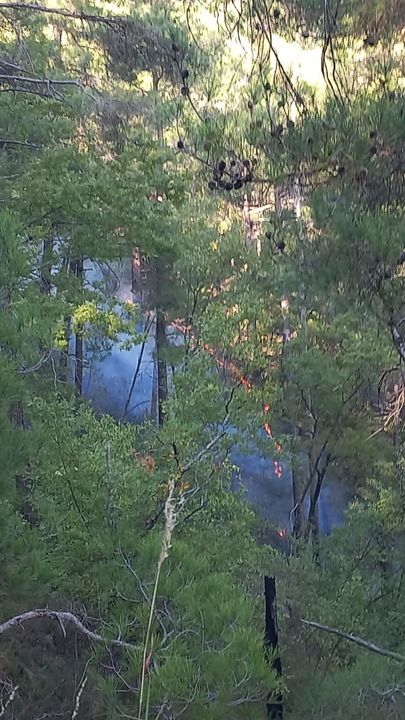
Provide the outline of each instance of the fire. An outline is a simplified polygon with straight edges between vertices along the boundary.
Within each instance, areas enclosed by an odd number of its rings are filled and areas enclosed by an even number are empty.
[[[271,438],[273,437],[272,432],[272,431],[271,427],[269,423],[265,422],[263,425],[263,427],[267,435]]]
[[[238,379],[242,386],[249,390],[253,389],[253,385],[239,370],[235,365],[228,363],[228,371],[230,375]],[[203,345],[203,349],[216,359],[217,364],[221,367],[225,367],[225,362],[222,358],[218,358],[216,351],[209,344],[205,343]],[[190,333],[194,340],[196,339],[192,331],[191,326],[185,324],[180,321],[176,321],[172,323],[177,330]],[[281,464],[278,461],[274,461],[274,471],[277,478],[281,477],[283,472]],[[266,420],[263,424],[263,428],[267,436],[273,439],[273,435],[271,426]],[[279,454],[282,450],[282,444],[275,440],[275,449]],[[266,415],[270,410],[270,404],[265,403],[263,407],[263,411]]]
[[[147,472],[152,472],[155,468],[155,462],[152,456],[149,455],[145,456],[139,456],[138,454],[137,459],[138,461],[140,466],[144,468]]]

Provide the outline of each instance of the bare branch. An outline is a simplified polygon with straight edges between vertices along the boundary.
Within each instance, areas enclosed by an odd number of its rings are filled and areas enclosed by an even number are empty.
[[[1,701],[0,713],[0,717],[3,717],[8,707],[14,699],[17,691],[18,691],[19,687],[17,684],[16,686],[12,686],[10,693],[8,697],[5,702]]]
[[[1,57],[0,60],[0,84],[5,85],[0,90],[2,93],[6,92],[34,94],[39,97],[48,99],[52,98],[58,101],[64,101],[64,96],[58,88],[62,89],[65,87],[76,87],[93,98],[87,87],[87,84],[80,80],[71,78],[63,78],[59,79],[41,76],[36,75],[34,72],[17,64],[8,62]]]
[[[26,368],[23,367],[17,368],[16,372],[20,374],[25,374],[37,371],[38,370],[47,362],[50,357],[51,353],[51,351],[44,353],[41,359],[34,365],[30,367]],[[2,142],[1,140],[0,143]]]
[[[0,89],[0,94],[11,93],[15,95],[18,93],[26,94],[26,95],[30,94],[36,97],[44,100],[51,99],[57,100],[59,102],[63,100],[63,96],[59,92],[55,91],[49,93],[39,88],[37,89],[33,89],[30,87],[16,87],[16,85],[12,85],[9,87],[4,87]]]
[[[103,16],[95,14],[91,14],[83,12],[71,11],[65,9],[48,7],[35,3],[13,2],[0,2],[0,9],[6,9],[25,12],[26,11],[56,15],[77,20],[97,23],[112,24],[122,24],[122,19]]]
[[[192,466],[200,461],[204,455],[205,455],[216,445],[219,440],[227,434],[226,430],[223,430],[215,436],[204,448],[200,451],[187,463],[181,468],[181,476],[185,474]],[[228,421],[228,416],[224,419],[224,424]]]
[[[72,613],[64,611],[54,611],[46,609],[34,609],[13,617],[6,621],[0,624],[0,636],[12,629],[21,625],[26,622],[34,619],[43,617],[55,620],[62,625],[65,622],[74,625],[76,629],[92,642],[104,643],[132,649],[136,647],[134,644],[118,639],[109,639],[97,634],[85,627],[81,621]]]
[[[195,508],[185,517],[181,520],[178,524],[184,523],[192,517],[198,512],[204,509],[205,505],[205,501],[203,497],[202,497],[200,501],[200,504]]]
[[[88,679],[86,675],[82,680],[80,684],[77,692],[75,701],[75,705],[71,718],[71,720],[75,720],[78,716],[80,706],[80,702],[82,694],[87,683]]]
[[[39,85],[44,85],[48,88],[53,85],[76,86],[82,89],[83,85],[79,81],[75,80],[64,79],[58,80],[49,78],[37,77],[31,77],[19,75],[0,74],[0,82],[8,82],[6,83],[16,82],[27,83]]]
[[[390,317],[389,325],[393,342],[396,349],[399,354],[402,361],[405,362],[405,342],[402,337],[401,333],[399,329],[399,324],[394,321],[393,317]]]
[[[193,465],[197,463],[227,434],[227,430],[222,430],[203,448],[190,460],[185,465],[180,465],[177,453],[177,449],[174,443],[175,454],[175,458],[178,469],[178,475],[176,481],[176,489],[181,481],[185,473],[189,471]],[[147,531],[151,530],[156,524],[163,512],[164,505],[163,502],[153,518],[147,522]],[[232,388],[230,396],[226,405],[227,411],[234,395],[234,391],[237,386]],[[229,418],[228,412],[223,421],[225,426]]]
[[[23,141],[16,140],[12,140],[0,139],[0,149],[4,149],[4,146],[10,145],[14,145],[28,147],[37,149],[42,147],[43,146],[32,143]]]
[[[148,335],[154,320],[155,316],[149,313],[145,321],[143,333],[145,334],[145,338],[142,342],[137,364],[131,384],[131,385],[125,405],[123,415],[123,419],[125,420],[127,416],[130,403],[132,396],[141,367],[144,352],[148,338]]]
[[[405,662],[405,656],[395,652],[382,648],[367,640],[365,640],[351,633],[347,633],[338,629],[315,622],[301,619],[301,623],[305,625],[331,634],[336,635],[367,649],[372,652],[391,658],[399,662]]]

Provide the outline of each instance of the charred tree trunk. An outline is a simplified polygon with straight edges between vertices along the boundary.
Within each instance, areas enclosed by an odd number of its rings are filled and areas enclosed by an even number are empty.
[[[271,667],[275,670],[277,676],[281,681],[282,673],[282,666],[278,651],[279,650],[278,641],[277,613],[276,608],[276,589],[275,578],[266,576],[264,580],[265,604],[265,648],[266,656]],[[283,717],[283,699],[281,693],[277,691],[276,695],[270,692],[266,704],[268,717],[272,720],[281,720]]]

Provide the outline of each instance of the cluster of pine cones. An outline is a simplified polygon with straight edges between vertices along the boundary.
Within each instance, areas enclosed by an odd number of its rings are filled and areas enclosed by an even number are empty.
[[[213,179],[208,182],[208,186],[210,190],[224,189],[228,191],[241,189],[244,185],[251,182],[253,178],[252,165],[250,161],[246,159],[239,161],[235,159],[231,159],[228,164],[224,160],[220,160],[213,170]]]

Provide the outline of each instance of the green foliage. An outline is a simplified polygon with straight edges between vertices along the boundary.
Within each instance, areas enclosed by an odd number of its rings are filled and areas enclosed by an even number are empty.
[[[343,3],[337,8],[312,2],[206,2],[187,5],[173,0],[105,8],[103,3],[50,12],[5,8],[0,25],[1,104],[0,113],[0,465],[1,595],[3,619],[34,606],[73,611],[87,626],[107,639],[96,648],[71,628],[61,629],[44,619],[6,634],[0,677],[1,708],[23,720],[59,714],[88,717],[191,718],[262,718],[268,692],[279,690],[279,681],[265,662],[262,646],[262,574],[277,575],[287,718],[402,718],[404,692],[398,667],[334,636],[307,630],[299,618],[314,620],[402,652],[405,611],[403,546],[404,526],[403,374],[404,352],[404,113],[400,3]],[[131,426],[94,413],[69,385],[71,335],[100,357],[114,346],[126,349],[147,339],[134,329],[143,309],[114,299],[104,280],[89,283],[88,262],[108,265],[129,257],[135,247],[151,258],[156,280],[144,303],[177,327],[176,344],[167,341],[157,360],[173,367],[163,426]],[[234,469],[228,455],[233,444],[280,457],[295,468],[294,503],[304,514],[288,558],[275,551],[271,535],[252,509],[230,491]],[[320,491],[329,479],[344,483],[354,498],[344,525],[325,539],[316,534],[316,510]],[[292,38],[323,61],[321,86],[290,71],[283,54]],[[168,554],[161,566],[149,635],[147,630],[171,487],[175,520]],[[146,651],[146,710],[139,711],[140,680]],[[109,643],[116,636],[134,644],[132,651]],[[10,684],[20,686],[14,699],[2,701]],[[82,672],[89,680],[82,697],[77,693]],[[76,369],[83,362],[76,342]]]

